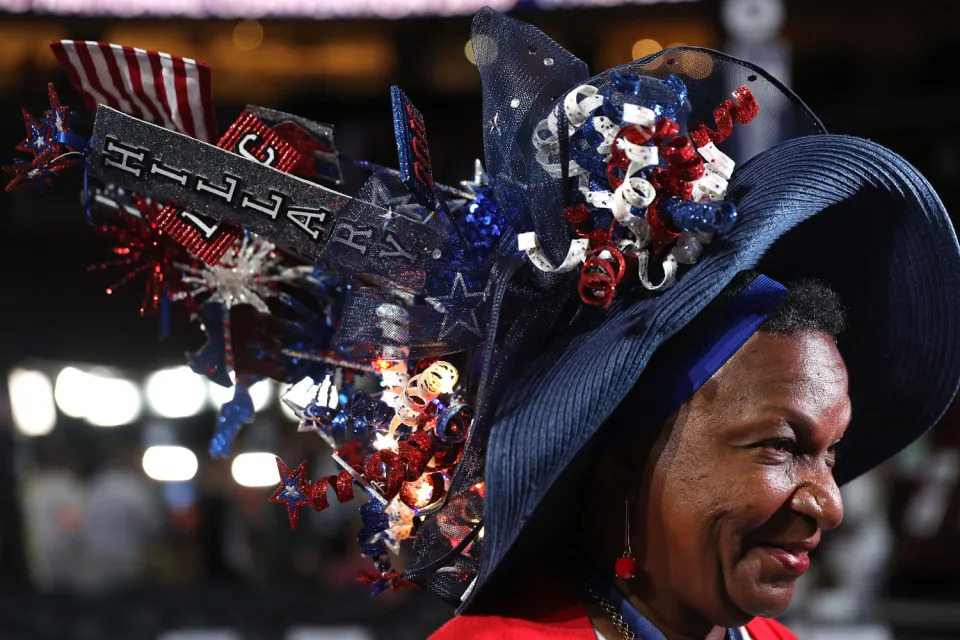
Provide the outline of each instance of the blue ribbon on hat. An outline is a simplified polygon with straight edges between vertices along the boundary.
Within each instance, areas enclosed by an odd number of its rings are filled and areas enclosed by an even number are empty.
[[[715,313],[708,326],[702,328],[700,335],[682,337],[684,342],[680,349],[672,352],[669,362],[651,363],[641,380],[648,392],[643,394],[644,402],[652,402],[653,406],[647,405],[644,413],[652,420],[663,420],[679,408],[762,326],[772,311],[780,305],[788,290],[780,283],[764,275],[759,275]]]

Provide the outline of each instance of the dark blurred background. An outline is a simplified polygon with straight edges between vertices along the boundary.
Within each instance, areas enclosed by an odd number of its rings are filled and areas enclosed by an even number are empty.
[[[220,396],[183,367],[183,352],[201,346],[203,334],[184,318],[175,318],[170,336],[160,341],[158,319],[138,316],[143,285],[137,280],[105,295],[124,270],[87,270],[109,258],[108,246],[90,231],[79,204],[80,174],[65,175],[46,195],[27,188],[0,198],[0,377],[0,500],[0,639],[314,640],[425,637],[453,612],[420,592],[385,593],[373,599],[354,580],[359,559],[355,504],[306,515],[292,535],[281,507],[267,504],[273,454],[313,460],[312,475],[322,474],[326,457],[318,439],[296,434],[296,422],[280,408],[278,386],[263,382],[254,392],[262,407],[255,424],[243,430],[231,460],[214,461],[205,454]],[[64,104],[80,108],[83,103],[48,48],[48,41],[64,38],[105,41],[188,56],[211,63],[218,122],[225,127],[248,104],[265,105],[336,125],[339,149],[346,155],[396,165],[388,87],[399,83],[424,114],[439,180],[453,184],[472,177],[474,158],[482,155],[479,78],[467,52],[473,0],[307,0],[299,4],[162,0],[0,0],[0,161],[8,163],[23,132],[21,105],[36,113],[46,108],[46,82],[55,81]],[[598,71],[678,43],[717,48],[767,67],[804,98],[832,132],[872,138],[919,166],[951,210],[960,211],[960,13],[951,1],[747,0],[623,3],[613,0],[501,0],[494,5],[538,26]],[[791,612],[792,626],[802,638],[960,638],[960,407],[926,437],[887,465],[845,488],[847,520],[822,549],[818,572],[806,580]],[[831,260],[810,247],[810,260]],[[937,255],[920,257],[936,270]]]

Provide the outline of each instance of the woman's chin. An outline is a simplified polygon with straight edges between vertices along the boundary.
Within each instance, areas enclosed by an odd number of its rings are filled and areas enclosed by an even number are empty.
[[[738,585],[728,591],[730,599],[736,608],[752,617],[775,618],[784,614],[790,606],[794,594],[795,580],[786,580],[775,583],[767,583],[756,581]]]

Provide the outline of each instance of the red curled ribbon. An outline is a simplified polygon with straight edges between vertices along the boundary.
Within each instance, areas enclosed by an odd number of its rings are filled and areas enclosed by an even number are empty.
[[[352,500],[354,496],[353,487],[353,477],[346,469],[337,474],[324,477],[312,484],[312,505],[315,510],[319,512],[324,510],[330,506],[326,490],[326,485],[333,487],[337,500],[342,503]]]
[[[587,304],[608,308],[614,297],[616,286],[621,282],[626,271],[626,261],[621,251],[612,244],[606,244],[591,250],[587,255],[582,269],[578,287],[578,291],[582,300]],[[608,256],[602,256],[605,251]]]
[[[714,117],[717,128],[715,131],[710,129],[703,123],[699,123],[691,129],[690,136],[698,148],[706,145],[710,142],[718,143],[724,140],[732,133],[734,120],[742,124],[748,124],[759,113],[759,104],[745,84],[732,93],[736,101],[726,100],[714,109]]]
[[[433,504],[435,504],[445,496],[446,492],[443,476],[440,472],[432,472],[423,480],[429,485],[431,490],[428,498],[423,498],[418,494],[418,490],[413,488],[413,483],[404,483],[399,493],[399,497],[402,502],[411,509],[418,510],[423,509]]]
[[[623,182],[630,164],[630,160],[618,144],[619,140],[623,138],[636,145],[644,145],[654,137],[657,131],[651,132],[635,125],[629,125],[620,129],[613,141],[611,147],[611,156],[607,166],[607,178],[612,189],[617,189]]]

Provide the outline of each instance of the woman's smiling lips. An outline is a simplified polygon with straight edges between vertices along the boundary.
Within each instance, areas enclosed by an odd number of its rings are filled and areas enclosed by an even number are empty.
[[[806,572],[810,564],[808,552],[815,549],[819,542],[820,534],[818,531],[813,537],[799,541],[765,541],[758,544],[759,548],[768,554],[789,573],[798,576]]]

